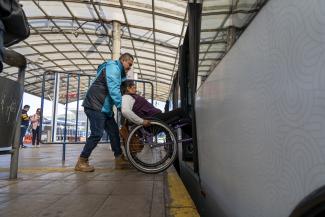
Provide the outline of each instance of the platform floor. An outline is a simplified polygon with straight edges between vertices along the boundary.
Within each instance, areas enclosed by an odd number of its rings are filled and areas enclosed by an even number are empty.
[[[100,144],[94,151],[89,162],[96,167],[96,171],[92,173],[86,173],[74,172],[73,168],[83,145],[67,145],[66,161],[62,164],[62,145],[43,145],[39,148],[32,148],[20,149],[18,179],[13,181],[8,180],[10,159],[9,155],[0,155],[0,216],[9,217],[167,217],[171,216],[180,217],[193,217],[198,215],[194,205],[176,173],[172,170],[154,175],[144,174],[132,168],[118,170],[114,169],[114,157],[107,144]]]

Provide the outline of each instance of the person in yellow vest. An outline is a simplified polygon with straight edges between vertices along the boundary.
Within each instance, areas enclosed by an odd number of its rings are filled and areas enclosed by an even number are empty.
[[[21,131],[20,138],[20,146],[21,148],[25,148],[27,147],[23,144],[23,140],[29,125],[30,119],[30,118],[27,113],[28,113],[28,112],[30,108],[30,106],[28,105],[24,105],[24,106],[21,113],[21,122],[20,127]]]

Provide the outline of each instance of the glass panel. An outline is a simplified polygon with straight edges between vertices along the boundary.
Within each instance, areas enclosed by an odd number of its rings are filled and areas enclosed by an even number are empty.
[[[57,51],[53,46],[49,45],[46,45],[42,46],[34,46],[35,49],[40,52],[52,52]]]
[[[226,15],[208,15],[210,16],[206,16],[202,17],[201,29],[203,30],[208,29],[212,29],[221,28],[223,23],[226,21],[224,20],[228,18],[227,17]]]
[[[159,0],[155,0],[155,11],[176,16],[183,18],[184,16],[187,4],[187,1],[173,1]]]
[[[16,50],[19,54],[20,53],[24,55],[36,53],[35,52],[32,48],[28,47],[23,47],[21,48],[15,48],[15,52]]]
[[[91,5],[82,3],[74,3],[68,2],[65,4],[67,4],[69,8],[72,12],[74,16],[85,18],[88,18],[95,19],[96,17],[95,11]]]
[[[56,53],[45,54],[46,57],[50,60],[63,59],[64,57],[62,54],[58,53],[54,52]]]
[[[69,61],[67,60],[66,60],[56,60],[58,61],[53,61],[59,66],[65,66],[73,64]]]
[[[153,59],[154,58],[154,54],[152,53],[141,51],[137,51],[137,56],[140,57],[144,57]]]
[[[157,29],[168,32],[180,35],[181,33],[183,22],[181,21],[176,20],[160,16],[155,16],[156,24],[156,29]]]
[[[71,17],[70,14],[62,2],[56,1],[37,1],[37,2],[42,9],[45,10],[47,15],[50,16],[63,16],[67,17],[67,16]]]
[[[239,10],[248,10],[256,8],[256,7],[258,3],[258,2],[262,2],[263,1],[253,0],[242,0],[238,3],[237,8]]]
[[[79,71],[79,69],[75,66],[65,66],[62,68],[66,71]]]
[[[134,46],[140,49],[148,50],[149,51],[153,51],[154,47],[153,44],[142,42],[138,41],[134,41]]]
[[[156,45],[156,51],[160,53],[168,54],[172,56],[176,56],[177,54],[177,47],[170,48],[162,46],[160,46]]]
[[[43,37],[50,41],[52,43],[60,42],[65,41],[66,41],[66,37],[63,36],[65,35],[59,34],[43,34]]]
[[[163,44],[170,44],[168,45],[173,46],[177,47],[179,43],[180,38],[176,36],[173,36],[156,32],[155,34],[157,43],[161,42]]]
[[[158,75],[161,79],[162,78],[166,80],[170,80],[171,78],[171,74],[170,76],[168,75],[160,74],[158,71]]]
[[[174,67],[174,61],[172,64],[168,64],[161,62],[158,61],[157,64],[157,66],[163,68],[172,70]]]
[[[63,51],[76,51],[76,49],[70,44],[56,44],[55,46],[58,50]]]
[[[174,59],[166,56],[160,55],[157,54],[156,57],[158,59],[165,62],[173,64],[174,63]]]
[[[142,75],[146,76],[155,76],[155,73],[151,71],[149,71],[142,69]],[[153,77],[151,77],[151,78],[152,78]]]
[[[83,59],[74,59],[71,61],[77,65],[82,64],[88,64],[88,61],[87,61]]]
[[[132,1],[122,0],[124,6],[127,7],[131,7],[137,9],[141,9],[147,11],[149,11],[150,13],[152,6],[152,0],[146,0],[136,1]]]
[[[157,67],[157,71],[162,74],[166,74],[164,75],[167,76],[167,79],[171,79],[170,78],[172,74],[172,70],[168,70],[161,68]]]
[[[153,41],[153,32],[151,30],[147,30],[135,28],[130,28],[131,34],[131,35],[133,38],[137,38],[147,40]]]
[[[122,9],[118,8],[102,6],[101,7],[97,6],[96,6],[100,15],[103,20],[110,21],[114,20],[118,21],[122,23],[125,23],[125,21]]]
[[[84,58],[80,53],[76,52],[64,52],[63,54],[69,58],[75,59],[78,58]]]
[[[37,35],[33,35],[29,37],[25,40],[28,44],[31,44],[40,43],[40,41],[44,40],[41,36]],[[23,44],[23,42],[22,42],[19,44]],[[15,47],[14,45],[13,47]]]
[[[53,26],[52,22],[46,19],[31,19],[30,21],[29,19],[29,24],[33,27],[40,27],[38,28],[42,27],[48,29],[46,30],[51,30],[52,25]],[[33,32],[33,29],[32,30]]]
[[[44,16],[43,12],[31,1],[21,1],[19,2],[23,4],[23,9],[27,17],[29,17]]]
[[[154,74],[155,70],[155,67],[154,66],[146,65],[142,65],[140,66],[143,73],[146,69],[147,70],[152,71]]]
[[[126,10],[125,11],[127,18],[129,24],[137,26],[142,26],[150,28],[152,28],[153,24],[152,19],[152,15],[150,14],[140,12],[136,11]]]

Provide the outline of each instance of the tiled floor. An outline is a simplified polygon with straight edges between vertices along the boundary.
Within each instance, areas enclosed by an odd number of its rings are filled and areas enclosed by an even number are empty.
[[[115,170],[114,167],[113,155],[106,144],[101,144],[94,151],[90,161],[95,166],[96,170],[94,173],[77,173],[73,171],[73,167],[82,148],[82,145],[69,145],[67,148],[67,154],[65,163],[61,162],[62,146],[54,145],[44,145],[40,148],[32,148],[22,149],[20,153],[19,167],[20,169],[17,181],[8,181],[8,171],[10,160],[10,156],[0,156],[0,216],[7,217],[125,217],[165,217],[167,204],[165,173],[154,175],[143,174],[131,168],[120,170]]]

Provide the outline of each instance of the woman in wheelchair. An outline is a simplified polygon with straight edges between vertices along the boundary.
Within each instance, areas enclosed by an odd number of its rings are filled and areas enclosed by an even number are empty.
[[[143,97],[135,93],[137,92],[135,83],[131,80],[128,80],[122,83],[122,90],[123,94],[122,99],[122,112],[123,116],[133,123],[140,125],[149,126],[151,122],[147,119],[161,120],[167,124],[172,124],[177,122],[180,120],[190,119],[189,118],[184,111],[184,110],[180,108],[170,111],[164,113],[160,110],[156,108]]]
[[[170,166],[176,157],[177,149],[177,141],[174,133],[175,129],[174,127],[180,123],[180,120],[190,120],[182,109],[177,109],[163,113],[158,109],[156,108],[143,97],[135,93],[137,92],[135,82],[128,80],[123,83],[121,88],[123,93],[122,100],[122,113],[125,118],[136,125],[129,133],[128,125],[122,127],[120,133],[125,145],[126,153],[131,163],[138,169],[143,172],[150,173],[155,173],[163,171]]]

